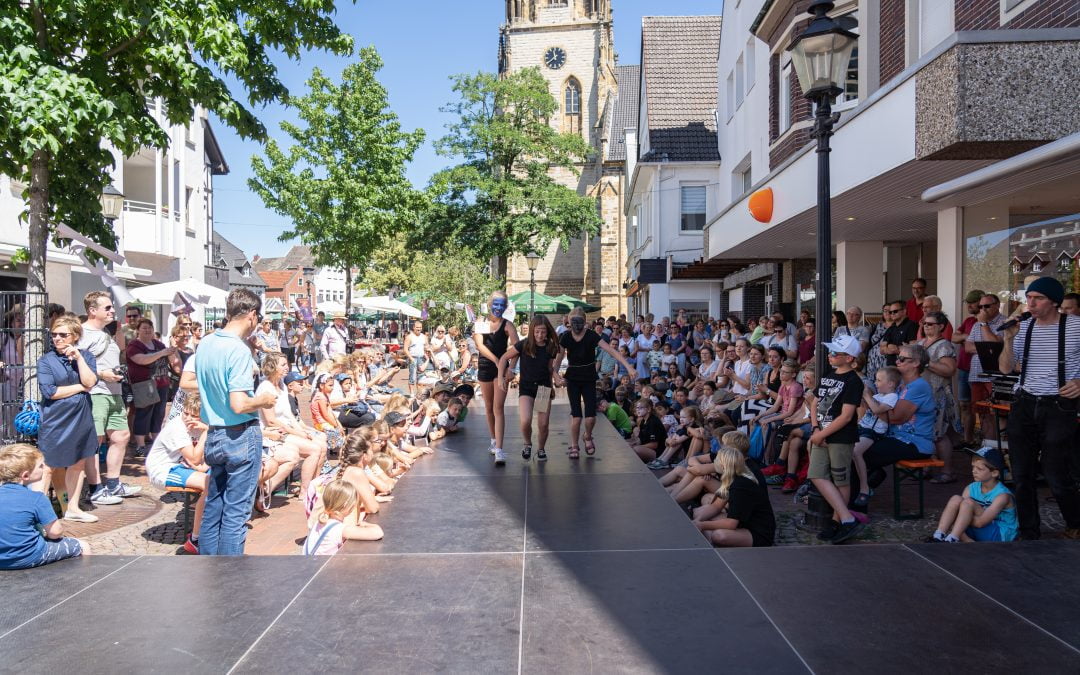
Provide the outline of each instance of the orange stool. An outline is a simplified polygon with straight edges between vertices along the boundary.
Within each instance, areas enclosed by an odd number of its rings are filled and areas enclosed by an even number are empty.
[[[940,468],[944,467],[944,462],[933,458],[913,460],[902,460],[895,463],[893,468],[894,496],[894,518],[901,520],[912,519],[922,519],[924,515],[924,490],[922,473],[925,468],[936,467]],[[918,500],[919,505],[917,513],[901,513],[900,496],[901,484],[916,482],[918,486]]]

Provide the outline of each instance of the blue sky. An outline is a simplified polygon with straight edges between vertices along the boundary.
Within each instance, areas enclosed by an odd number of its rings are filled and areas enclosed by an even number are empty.
[[[498,29],[504,18],[504,0],[422,0],[418,2],[381,2],[358,0],[356,5],[340,0],[337,23],[354,36],[357,46],[374,44],[386,63],[379,77],[389,93],[390,103],[406,129],[424,128],[428,139],[410,167],[409,176],[415,185],[424,186],[429,176],[447,165],[445,159],[436,155],[430,142],[443,135],[449,117],[438,110],[453,99],[449,77],[453,74],[496,69]],[[277,241],[278,234],[288,226],[288,220],[264,208],[260,199],[246,188],[246,180],[251,176],[250,157],[260,151],[259,143],[242,140],[216,119],[214,129],[231,170],[230,175],[214,178],[216,229],[250,256],[258,254],[264,257],[282,255],[292,244]],[[639,64],[641,16],[645,15],[697,15],[722,13],[722,0],[613,0],[616,46],[620,64]],[[282,59],[278,61],[282,79],[292,93],[301,93],[312,68],[317,66],[335,79],[349,60],[313,52],[298,62]],[[275,106],[256,111],[272,136],[282,140],[278,122],[292,117],[286,108]]]

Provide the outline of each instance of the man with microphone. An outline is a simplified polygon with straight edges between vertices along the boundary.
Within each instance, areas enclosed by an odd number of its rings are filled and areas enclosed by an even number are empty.
[[[1061,314],[1058,309],[1065,295],[1062,284],[1051,277],[1041,277],[1032,282],[1026,290],[1027,310],[1020,321],[1004,328],[1004,348],[999,360],[1000,369],[1004,372],[1020,371],[1019,387],[1008,417],[1009,450],[1021,539],[1038,539],[1040,535],[1040,520],[1036,490],[1036,474],[1041,461],[1042,471],[1066,523],[1065,538],[1080,539],[1080,493],[1069,466],[1079,459],[1080,452],[1075,443],[1078,411],[1080,407],[1080,317]]]

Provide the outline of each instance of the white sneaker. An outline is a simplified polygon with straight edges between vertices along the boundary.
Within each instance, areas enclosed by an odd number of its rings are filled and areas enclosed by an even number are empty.
[[[506,456],[504,452],[501,448],[494,448],[493,451],[494,458],[494,462],[496,466],[503,466],[506,461]]]
[[[489,452],[490,454],[495,455],[496,453],[496,440],[494,439],[490,439]]]
[[[116,505],[122,503],[123,500],[120,496],[112,494],[107,487],[101,486],[90,498],[91,503],[98,506],[103,505]]]

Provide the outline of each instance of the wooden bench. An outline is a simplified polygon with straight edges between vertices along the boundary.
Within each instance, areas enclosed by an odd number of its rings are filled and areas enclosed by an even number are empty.
[[[166,493],[183,494],[183,518],[184,538],[185,540],[191,535],[193,526],[193,518],[191,512],[191,507],[193,502],[198,500],[202,494],[202,490],[198,488],[184,487],[174,487],[170,486],[165,488]]]
[[[923,470],[927,468],[943,468],[945,462],[932,458],[913,460],[902,460],[895,463],[893,469],[894,518],[899,520],[920,519],[924,518],[924,497]],[[918,511],[914,513],[901,513],[901,485],[906,483],[916,483],[918,487]]]

